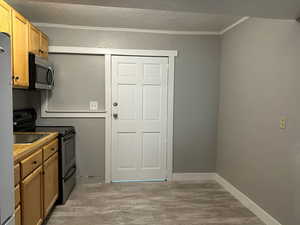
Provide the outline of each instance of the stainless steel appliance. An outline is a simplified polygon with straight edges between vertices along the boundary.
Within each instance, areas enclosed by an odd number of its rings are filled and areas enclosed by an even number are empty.
[[[46,60],[34,54],[30,53],[29,54],[29,88],[32,89],[45,89],[50,90],[54,88],[54,68],[52,64]]]
[[[23,131],[28,132],[32,131],[43,132],[58,132],[59,134],[59,189],[60,189],[59,193],[58,204],[63,204],[65,203],[76,184],[76,147],[75,128],[71,126],[36,126],[36,113],[34,109],[23,109],[14,111],[14,131]]]
[[[1,128],[0,137],[0,181],[0,225],[15,225],[14,216],[14,202],[13,159],[13,129],[12,122],[13,124],[12,113],[12,85],[11,62],[10,41],[10,37],[5,33],[0,33],[0,101],[1,105],[0,110],[0,124]]]

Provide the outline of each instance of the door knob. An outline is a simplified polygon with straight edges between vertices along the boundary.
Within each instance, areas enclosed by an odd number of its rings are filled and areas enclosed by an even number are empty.
[[[119,103],[115,102],[113,104],[114,107],[118,106],[118,104]]]
[[[113,116],[114,119],[118,119],[118,114],[116,113],[114,113]]]

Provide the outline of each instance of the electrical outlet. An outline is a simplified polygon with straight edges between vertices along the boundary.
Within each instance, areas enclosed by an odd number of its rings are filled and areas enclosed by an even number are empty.
[[[90,111],[98,111],[98,102],[96,101],[90,101]]]
[[[284,119],[281,119],[280,122],[280,129],[286,129],[286,121],[288,120]]]

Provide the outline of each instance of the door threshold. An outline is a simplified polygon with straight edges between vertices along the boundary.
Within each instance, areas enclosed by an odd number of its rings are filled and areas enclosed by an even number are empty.
[[[135,183],[150,182],[165,182],[168,180],[166,179],[149,179],[145,180],[113,180],[112,183]]]

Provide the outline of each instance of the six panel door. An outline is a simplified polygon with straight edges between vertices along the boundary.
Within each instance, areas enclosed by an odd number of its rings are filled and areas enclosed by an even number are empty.
[[[162,180],[166,178],[166,148],[167,114],[167,83],[168,75],[167,71],[168,63],[168,58],[150,57],[140,57],[112,56],[112,100],[113,104],[112,109],[113,116],[112,121],[112,181],[131,180]]]

